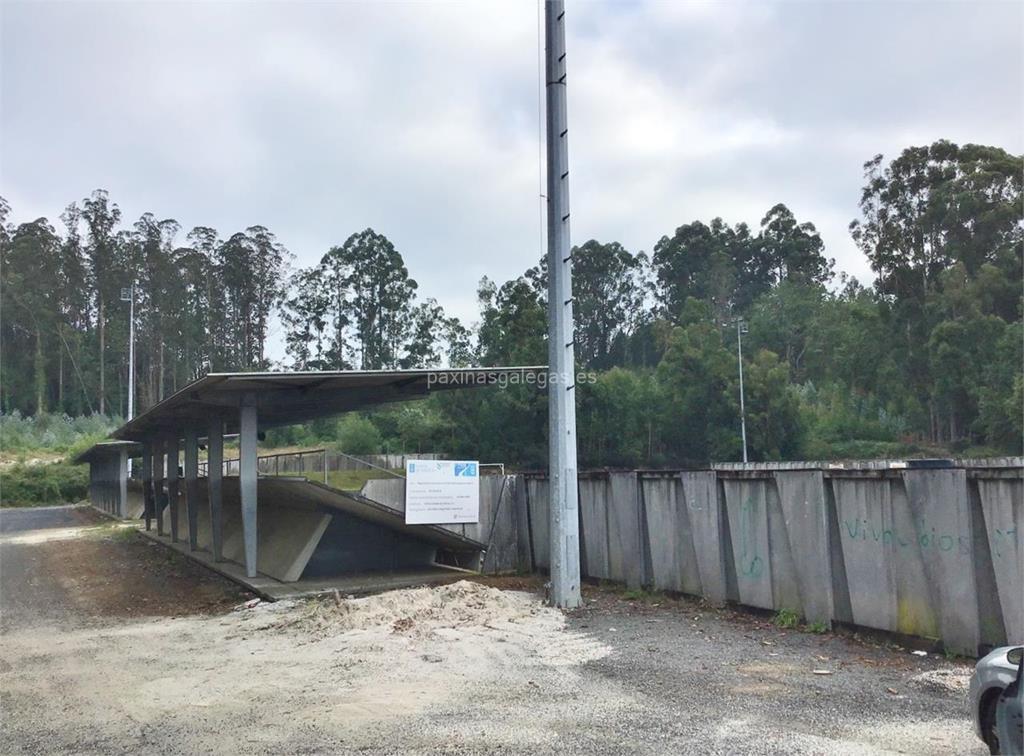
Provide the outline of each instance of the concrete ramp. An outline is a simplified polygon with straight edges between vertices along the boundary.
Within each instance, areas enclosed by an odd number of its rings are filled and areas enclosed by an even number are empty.
[[[284,582],[298,581],[331,520],[330,515],[310,507],[293,506],[288,497],[260,491],[257,520],[258,572]],[[223,559],[244,564],[244,545],[242,528],[240,494],[237,478],[224,478],[222,487]],[[197,545],[201,549],[212,553],[212,533],[205,479],[201,479],[198,486],[200,502],[197,513]],[[181,541],[188,543],[188,514],[184,495],[180,495],[178,510],[178,530]],[[163,511],[164,532],[170,532],[170,507]]]
[[[354,491],[341,491],[320,483],[299,478],[260,478],[260,500],[262,504],[264,490],[276,500],[287,499],[292,506],[310,506],[348,514],[400,533],[434,544],[439,547],[458,552],[478,552],[486,548],[483,543],[445,527],[432,525],[406,525],[404,512]]]
[[[129,479],[127,482],[127,510],[126,519],[133,520],[141,519],[144,515],[145,511],[145,507],[142,484],[141,480],[135,479]]]
[[[257,515],[258,572],[282,582],[296,582],[304,578],[371,572],[383,572],[435,567],[438,561],[446,561],[458,568],[476,568],[484,546],[475,540],[437,526],[406,525],[402,512],[353,492],[344,492],[297,476],[259,479]],[[244,563],[244,551],[239,478],[224,477],[222,488],[223,558],[231,562]],[[198,480],[197,543],[199,550],[212,554],[212,534],[205,477]],[[179,541],[188,544],[188,513],[185,494],[180,492],[178,510]],[[163,510],[164,532],[170,533],[170,506]]]

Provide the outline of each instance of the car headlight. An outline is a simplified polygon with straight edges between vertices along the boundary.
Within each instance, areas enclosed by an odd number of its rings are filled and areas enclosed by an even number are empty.
[[[1008,661],[1013,665],[1019,665],[1024,654],[1024,647],[1017,647],[1008,651],[1006,655]]]

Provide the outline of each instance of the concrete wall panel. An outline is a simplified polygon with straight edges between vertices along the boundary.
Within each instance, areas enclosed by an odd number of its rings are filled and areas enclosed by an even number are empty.
[[[978,478],[977,483],[984,520],[983,526],[990,552],[996,590],[1007,643],[1014,644],[1024,644],[1024,526],[1024,480],[1007,478]]]
[[[481,491],[481,513],[479,526],[479,539],[470,532],[466,535],[488,545],[482,568],[487,573],[507,572],[516,570],[518,562],[518,549],[514,493],[512,489],[515,479],[511,476],[483,476],[480,481]]]
[[[547,479],[529,476],[526,480],[526,494],[527,506],[530,528],[530,536],[535,565],[536,569],[548,570],[550,566],[550,544],[549,540],[550,526],[549,491]]]
[[[821,471],[779,471],[774,476],[789,546],[799,587],[803,614],[808,622],[822,622],[828,625],[833,616],[832,581],[829,548],[828,525],[824,478]]]
[[[694,536],[681,481],[677,476],[658,476],[641,478],[651,561],[650,583],[657,589],[683,592],[693,595],[701,595],[700,571],[694,546]]]
[[[607,477],[580,477],[578,484],[581,525],[583,576],[596,579],[610,579],[610,572],[608,550],[608,507],[609,483]]]
[[[970,655],[975,653],[979,643],[978,602],[975,583],[971,533],[971,519],[968,497],[966,471],[961,469],[905,470],[902,476],[911,513],[913,518],[925,575],[930,590],[929,597],[938,614],[940,635],[947,649]]]
[[[692,529],[695,561],[697,566],[702,595],[714,603],[721,604],[727,600],[725,555],[722,541],[721,520],[723,516],[723,504],[719,502],[717,477],[715,471],[684,471],[679,475],[688,518]]]
[[[531,542],[529,517],[528,512],[526,485],[525,479],[521,476],[511,476],[511,483],[513,498],[517,545],[517,563],[518,569],[525,572],[534,570],[534,560]]]
[[[774,602],[768,516],[768,487],[763,479],[725,479],[724,486],[727,513],[732,542],[732,549],[738,584],[740,602],[750,606],[768,609],[778,608]],[[786,607],[796,610],[800,607]]]
[[[799,543],[802,534],[798,532],[790,533],[784,516],[775,477],[764,480],[764,493],[767,506],[767,518],[769,534],[769,546],[768,557],[771,567],[772,591],[774,606],[778,609],[790,609],[804,616],[805,612],[801,582],[793,555],[793,542]]]
[[[834,478],[832,482],[840,533],[840,543],[846,568],[852,621],[863,626],[891,630],[896,630],[897,607],[895,565],[892,552],[897,546],[893,533],[890,482],[882,480],[859,478]]]
[[[608,522],[608,534],[609,578],[623,583],[629,588],[640,588],[645,584],[644,561],[645,545],[642,538],[642,517],[637,472],[609,473]]]

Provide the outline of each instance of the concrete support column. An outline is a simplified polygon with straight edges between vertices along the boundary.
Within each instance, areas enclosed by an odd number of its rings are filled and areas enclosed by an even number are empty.
[[[189,549],[194,552],[198,546],[198,514],[199,510],[198,491],[198,431],[193,427],[189,427],[185,433],[184,464],[185,488],[188,525]]]
[[[150,531],[152,526],[152,521],[155,511],[154,498],[152,485],[153,481],[153,462],[152,457],[153,451],[151,443],[145,442],[142,448],[142,482],[144,506],[145,524],[146,531]]]
[[[257,496],[258,475],[257,462],[257,408],[254,394],[246,394],[243,398],[240,410],[239,457],[239,473],[246,573],[248,577],[255,577],[257,569]]]
[[[213,557],[216,562],[222,561],[223,536],[222,532],[222,480],[224,423],[222,418],[216,417],[210,421],[208,430],[207,449],[208,454],[207,469],[207,484],[211,530],[211,548]]]
[[[172,543],[179,541],[179,522],[178,518],[179,490],[179,443],[177,435],[166,438],[167,478],[167,492],[170,515],[170,530]]]
[[[128,513],[128,507],[127,503],[128,495],[128,478],[129,460],[127,450],[121,449],[118,453],[114,465],[117,477],[115,488],[116,492],[116,501],[113,513],[120,518],[126,518]]]
[[[154,469],[153,476],[154,515],[157,523],[157,531],[160,536],[164,535],[163,512],[166,504],[164,490],[166,465],[165,446],[163,439],[156,439],[153,443],[153,452],[152,456]]]

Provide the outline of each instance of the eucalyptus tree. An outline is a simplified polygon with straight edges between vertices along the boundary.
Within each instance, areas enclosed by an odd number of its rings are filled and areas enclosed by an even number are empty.
[[[52,284],[60,278],[61,242],[55,230],[45,217],[19,225],[7,243],[3,261],[3,319],[5,327],[5,384],[24,385],[25,374],[31,375],[30,382],[34,412],[46,412],[48,389],[47,356],[52,346],[51,339],[60,320],[60,306],[57,288]],[[10,370],[10,366],[25,362],[23,355],[32,354],[29,371]]]
[[[217,249],[217,265],[224,294],[224,310],[226,369],[250,370],[266,368],[265,345],[270,315],[282,300],[285,292],[284,285],[290,254],[267,229],[261,226],[255,226],[234,234]]]
[[[289,283],[289,293],[282,304],[282,321],[286,328],[285,343],[295,369],[304,370],[331,369],[335,367],[326,357],[325,332],[328,328],[331,305],[331,293],[326,285],[322,265],[306,269],[301,269],[294,273]]]
[[[686,300],[691,298],[710,303],[715,317],[725,317],[732,307],[744,308],[760,294],[769,289],[769,281],[757,277],[759,268],[752,264],[754,244],[748,227],[743,222],[732,228],[720,218],[715,218],[710,225],[697,221],[679,227],[671,237],[665,235],[655,244],[652,265],[656,280],[655,294],[663,314],[673,323],[679,323]]]
[[[594,239],[573,248],[573,294],[576,355],[580,366],[608,369],[625,351],[625,342],[645,320],[647,256],[643,253],[632,254],[617,242],[601,243]],[[547,257],[525,273],[525,277],[532,282],[540,302],[546,306],[547,284]]]
[[[218,250],[222,243],[216,230],[206,226],[196,226],[186,236],[186,244],[194,253],[202,256],[207,274],[204,284],[205,288],[206,319],[204,325],[204,341],[201,358],[202,367],[214,370],[219,369],[224,365],[227,339],[225,312],[225,294],[222,284],[222,272],[219,265]]]
[[[814,225],[808,222],[799,223],[786,205],[779,203],[771,208],[761,220],[760,229],[755,245],[758,251],[753,264],[757,268],[755,279],[777,285],[784,281],[801,284],[825,285],[833,278],[834,260],[826,258],[824,254],[824,244]]]
[[[969,144],[962,147],[942,139],[930,145],[907,148],[887,165],[881,154],[864,164],[865,182],[860,201],[861,217],[850,224],[853,239],[868,258],[877,276],[875,284],[892,327],[891,337],[903,348],[904,379],[928,409],[930,438],[954,441],[967,437],[979,410],[964,387],[954,390],[945,371],[966,357],[978,338],[996,338],[996,325],[982,326],[979,317],[996,316],[1005,323],[1021,320],[1019,285],[1021,278],[1024,234],[1024,159],[999,148]],[[956,297],[956,289],[977,291],[977,297]]]
[[[118,265],[118,250],[114,231],[122,216],[119,207],[110,201],[107,190],[98,189],[82,201],[82,216],[87,229],[87,243],[86,250],[96,305],[96,324],[99,336],[98,352],[99,358],[98,378],[99,386],[99,414],[106,414],[106,307],[108,302],[117,295],[112,284],[112,274]]]
[[[72,373],[83,391],[73,391],[71,396],[84,397],[87,408],[91,403],[80,367],[82,341],[89,328],[90,308],[88,274],[81,236],[81,210],[76,203],[70,203],[60,217],[65,230],[60,252],[59,278],[55,281],[61,316],[57,326],[58,345],[57,405],[62,410],[78,414],[84,406],[77,399],[66,405],[65,387],[67,375]],[[65,370],[65,356],[71,365],[71,370]]]
[[[368,228],[349,237],[337,253],[348,270],[349,308],[357,342],[358,364],[363,369],[391,368],[398,365],[409,322],[417,284],[409,275],[401,255],[385,236]]]

